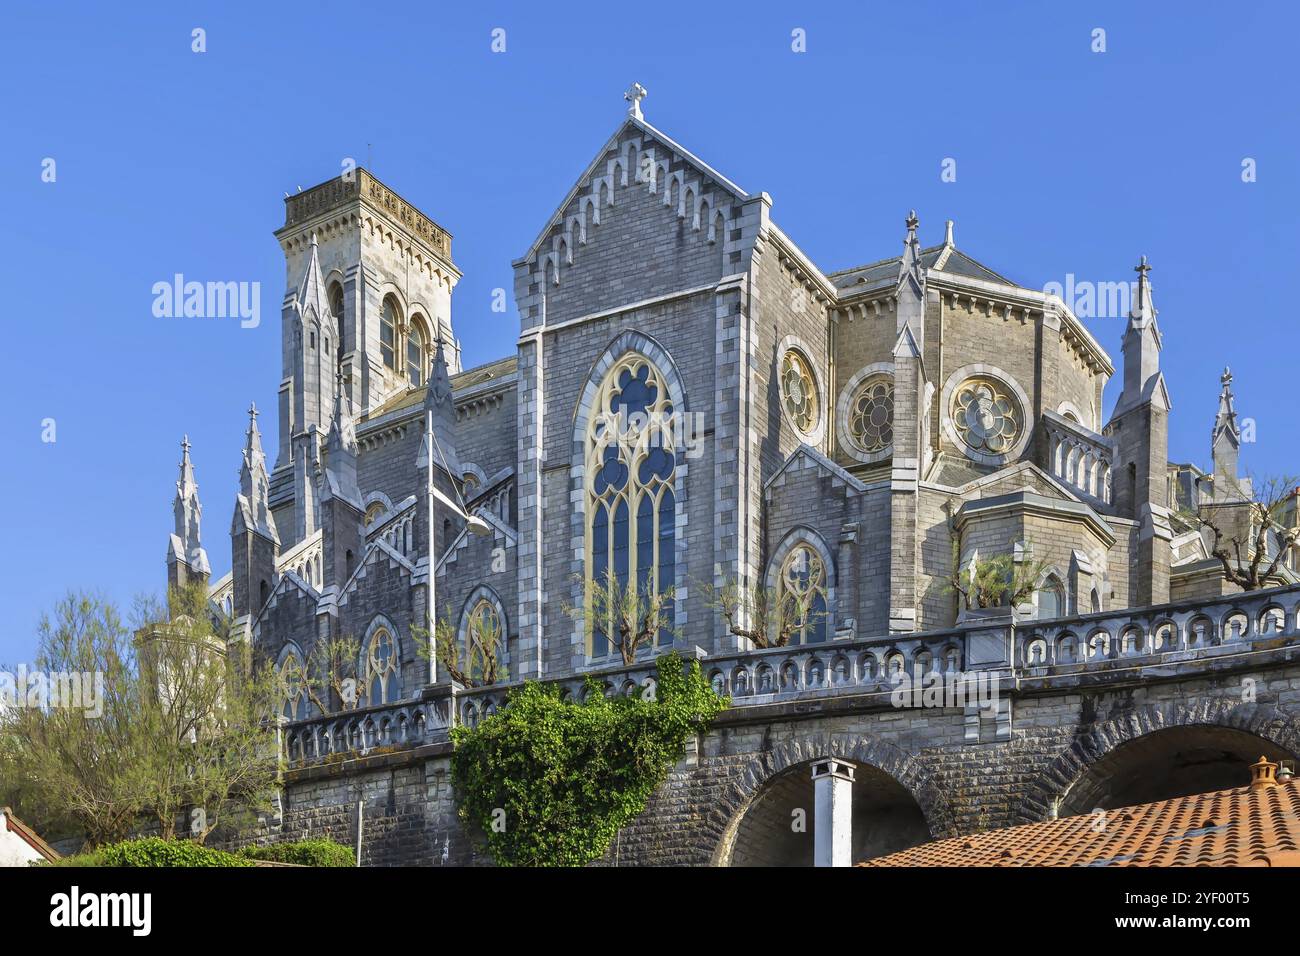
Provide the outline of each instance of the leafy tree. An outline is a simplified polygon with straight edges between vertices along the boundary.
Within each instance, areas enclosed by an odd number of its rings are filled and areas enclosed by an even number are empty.
[[[706,606],[721,613],[731,634],[751,640],[757,648],[779,647],[787,645],[793,634],[803,626],[809,617],[821,614],[806,606],[806,601],[791,593],[781,594],[764,587],[743,587],[729,578],[721,587],[702,581],[694,582],[693,587],[701,596]]]
[[[242,655],[229,652],[224,621],[214,614],[202,585],[172,592],[166,609],[152,601],[139,604],[140,628],[127,629],[114,605],[88,596],[69,596],[40,625],[35,669],[47,674],[94,674],[100,698],[94,707],[63,706],[67,701],[51,701],[45,706],[12,708],[0,717],[0,738],[9,742],[0,752],[0,787],[14,791],[25,813],[49,826],[72,828],[85,834],[92,846],[113,842],[129,834],[145,815],[155,817],[163,837],[174,837],[178,820],[188,808],[187,829],[201,843],[229,813],[253,813],[265,809],[279,771],[278,744],[269,718],[281,693],[273,668],[254,671]]]
[[[727,703],[711,690],[696,661],[685,667],[680,658],[672,654],[659,658],[656,688],[639,695],[606,697],[594,680],[588,682],[585,702],[562,701],[558,687],[529,682],[511,694],[505,707],[472,728],[453,728],[452,772],[461,818],[481,829],[493,858],[501,865],[544,866],[584,865],[600,857],[621,828],[637,816],[684,750],[688,737],[702,732]]]
[[[648,586],[638,587],[635,582],[622,583],[612,571],[608,571],[599,579],[587,580],[579,575],[575,579],[583,584],[586,600],[581,607],[566,606],[566,610],[584,629],[589,641],[594,630],[599,631],[620,654],[625,665],[632,665],[642,648],[655,646],[658,637],[662,632],[677,633],[666,612],[675,597],[675,588],[671,586],[659,592]]]
[[[1184,511],[1179,514],[1189,525],[1209,530],[1211,541],[1208,551],[1221,564],[1225,580],[1247,592],[1281,584],[1280,573],[1300,535],[1300,525],[1296,511],[1298,478],[1293,476],[1267,478],[1250,482],[1251,493],[1236,500],[1215,501],[1202,504],[1197,512]]]
[[[966,609],[977,608],[1016,607],[1030,600],[1047,565],[1045,561],[1016,561],[1010,551],[989,557],[979,557],[965,565],[960,565],[956,539],[954,538],[954,572],[950,577],[949,590],[960,595]]]
[[[359,641],[349,636],[328,635],[317,639],[309,651],[303,673],[284,675],[291,680],[299,680],[308,698],[321,715],[328,715],[363,706],[368,693],[367,683],[357,672],[360,650]]]
[[[443,672],[465,687],[488,686],[508,679],[508,670],[502,660],[505,648],[505,639],[498,619],[472,613],[467,621],[464,648],[449,618],[442,618],[435,626],[432,643],[436,659]],[[428,630],[416,627],[412,631],[417,643],[417,650],[420,657],[427,660],[431,654]]]

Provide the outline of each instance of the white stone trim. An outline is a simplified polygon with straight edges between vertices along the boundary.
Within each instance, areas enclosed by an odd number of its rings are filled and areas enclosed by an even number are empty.
[[[985,465],[1000,466],[1017,460],[1027,447],[1036,423],[1030,421],[1031,407],[1027,394],[1014,377],[999,367],[985,363],[974,363],[955,370],[948,378],[941,394],[941,419],[945,435],[950,443],[972,460]],[[977,451],[969,447],[957,432],[951,418],[951,400],[958,386],[967,379],[976,376],[982,376],[994,379],[1005,385],[1014,395],[1019,403],[1023,419],[1021,435],[1014,446],[1005,454],[993,455]]]
[[[819,373],[818,363],[812,358],[813,353],[801,338],[793,334],[788,334],[779,343],[776,353],[775,379],[777,386],[777,397],[783,419],[792,429],[801,442],[815,447],[821,444],[825,436],[827,417],[829,413],[825,376]],[[781,368],[786,352],[792,350],[798,352],[807,364],[817,390],[818,414],[816,423],[811,431],[805,432],[798,427],[786,408],[783,391]]]
[[[676,414],[683,417],[690,412],[683,379],[670,353],[653,337],[637,330],[627,330],[616,336],[593,363],[575,408],[571,438],[570,475],[569,488],[572,505],[570,516],[570,604],[576,608],[585,607],[587,494],[585,460],[590,417],[597,395],[609,371],[629,353],[635,353],[651,363],[665,382]],[[685,624],[688,590],[685,545],[689,499],[689,463],[685,456],[686,448],[677,448],[674,490],[675,529],[674,534],[674,569],[676,598],[673,603],[674,627],[681,629]],[[586,646],[586,621],[574,614],[571,661],[574,670],[587,666],[593,661],[608,659],[591,657]],[[611,645],[610,655],[616,654]]]
[[[879,362],[865,366],[850,378],[839,394],[835,411],[839,444],[842,451],[859,462],[871,464],[886,460],[892,456],[893,450],[892,442],[880,451],[872,453],[865,452],[856,447],[850,438],[848,424],[848,415],[850,402],[858,386],[868,378],[875,375],[886,374],[892,379],[895,369],[894,362]]]

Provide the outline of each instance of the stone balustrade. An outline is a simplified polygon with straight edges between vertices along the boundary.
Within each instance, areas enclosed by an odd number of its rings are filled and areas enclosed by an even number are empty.
[[[1034,677],[1125,658],[1158,658],[1171,662],[1233,653],[1252,642],[1300,635],[1300,587],[1292,587],[1230,595],[1214,599],[1043,621],[1026,622],[1015,627],[1016,667]]]
[[[367,531],[367,544],[376,540],[383,540],[390,545],[400,554],[413,560],[417,558],[415,542],[415,508],[417,499],[412,495],[402,502],[382,521]]]
[[[1049,466],[1053,476],[1076,491],[1101,503],[1109,504],[1112,500],[1112,466],[1114,447],[1111,440],[1063,416],[1048,411],[1043,413],[1043,422],[1048,440]]]
[[[291,767],[326,761],[332,756],[366,756],[381,748],[401,749],[446,741],[449,728],[445,701],[422,698],[383,705],[378,705],[281,724],[281,734],[286,758]]]
[[[1300,637],[1300,585],[1198,601],[1040,621],[1013,621],[1007,616],[974,620],[950,630],[831,641],[820,644],[752,650],[698,658],[704,673],[717,692],[732,697],[732,709],[851,696],[884,706],[902,674],[918,681],[925,676],[993,672],[1001,683],[1034,678],[1050,689],[1053,679],[1062,679],[1063,691],[1076,676],[1129,658],[1139,667],[1227,656],[1264,643]],[[421,698],[285,724],[283,732],[289,766],[303,766],[339,755],[364,756],[380,748],[405,748],[446,741],[451,720],[470,727],[501,708],[518,681],[477,688],[426,688]],[[607,694],[636,695],[654,691],[657,668],[649,658],[630,667],[612,666],[557,678],[562,698],[582,699],[590,679]]]
[[[292,571],[303,581],[318,589],[322,586],[324,580],[323,557],[323,533],[319,530],[279,556],[277,571],[281,574]]]

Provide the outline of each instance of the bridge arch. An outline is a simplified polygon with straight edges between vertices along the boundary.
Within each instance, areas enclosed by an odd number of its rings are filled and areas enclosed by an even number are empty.
[[[1300,720],[1275,706],[1217,700],[1144,706],[1099,724],[1077,739],[1044,770],[1017,810],[1018,822],[1032,822],[1103,809],[1246,785],[1249,779],[1248,765],[1260,756],[1295,760],[1300,753]]]
[[[711,810],[707,828],[716,835],[711,861],[712,865],[810,865],[812,861],[813,803],[812,762],[827,757],[837,757],[855,764],[854,803],[854,861],[956,833],[950,809],[932,778],[914,759],[887,742],[854,735],[829,733],[809,736],[778,744],[751,760]],[[806,809],[806,830],[800,834],[791,829],[792,814],[795,809]],[[754,848],[763,846],[763,860],[754,856]],[[764,839],[748,839],[761,833]]]

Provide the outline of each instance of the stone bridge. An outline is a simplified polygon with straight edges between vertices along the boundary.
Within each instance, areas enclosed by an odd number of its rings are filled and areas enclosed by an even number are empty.
[[[732,706],[696,741],[639,818],[624,830],[606,857],[610,864],[807,864],[813,862],[813,762],[832,756],[852,766],[852,856],[854,861],[936,838],[1243,784],[1248,764],[1262,755],[1294,761],[1300,750],[1300,585],[1209,600],[1041,621],[986,618],[947,631],[903,634],[706,657],[700,663],[718,691],[732,696]],[[503,705],[511,684],[467,690],[437,685],[414,700],[284,725],[287,768],[283,812],[273,828],[288,838],[319,834],[354,844],[359,801],[365,863],[481,863],[475,844],[456,818],[448,768],[450,722],[473,723]],[[653,683],[654,666],[590,671],[607,693],[641,693]],[[558,680],[566,694],[583,694],[584,675]]]

